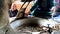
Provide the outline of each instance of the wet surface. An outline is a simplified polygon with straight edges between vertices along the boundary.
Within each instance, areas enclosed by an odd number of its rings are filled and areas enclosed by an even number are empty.
[[[14,31],[9,25],[9,23],[7,27],[7,25],[0,29],[0,34],[30,34],[32,33],[28,33],[24,32],[26,33],[20,32],[14,32]],[[33,29],[31,30],[35,30],[33,28],[29,29],[31,28],[24,28],[22,29],[26,31],[27,29],[27,31]],[[60,34],[60,31],[57,31],[57,33],[55,31],[54,34],[59,34]],[[44,34],[45,34],[45,33],[44,32]]]

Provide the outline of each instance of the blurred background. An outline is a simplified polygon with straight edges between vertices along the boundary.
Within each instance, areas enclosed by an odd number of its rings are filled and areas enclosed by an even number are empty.
[[[31,10],[31,13],[29,15],[32,15],[36,17],[39,17],[39,18],[51,18],[52,15],[51,15],[51,9],[52,7],[56,7],[57,9],[54,9],[57,10],[58,8],[60,8],[60,0],[34,0],[35,2],[30,10]],[[9,23],[9,18],[10,16],[9,16],[9,12],[8,12],[10,10],[12,5],[15,1],[21,1],[21,0],[0,0],[0,31],[1,31],[1,33],[0,34],[2,33],[2,34],[5,34],[6,31],[8,31],[8,33],[7,34],[16,34],[15,32],[12,31],[12,29],[10,30],[10,27],[6,25],[10,25],[8,24]],[[59,30],[60,30],[60,24],[57,24],[56,28]],[[60,33],[60,31],[58,31],[58,33],[57,34],[59,34]],[[59,6],[57,6],[58,4]],[[55,13],[54,16],[55,16]],[[2,31],[4,31],[2,32]],[[24,0],[23,1],[24,1]],[[60,9],[59,9],[60,10]],[[56,12],[57,12],[57,11]],[[60,15],[60,14],[59,14]],[[54,28],[54,27],[53,27]],[[9,31],[8,30],[9,30]],[[24,33],[23,34],[24,34]]]

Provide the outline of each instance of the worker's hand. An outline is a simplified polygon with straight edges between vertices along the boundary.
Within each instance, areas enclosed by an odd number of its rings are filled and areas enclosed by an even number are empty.
[[[52,17],[52,19],[55,14],[55,11],[56,7],[54,6],[49,10],[51,10],[52,14],[51,12]]]
[[[16,2],[12,3],[11,10],[13,10],[13,11],[17,9],[19,11],[21,7],[23,8],[25,8],[26,8],[25,12],[25,13],[29,14],[30,10],[32,7],[34,1],[31,1],[28,6],[26,5],[28,4],[28,2],[24,3],[26,4],[23,3],[25,2],[15,1]],[[24,6],[22,7],[23,4],[24,4]],[[25,7],[27,6],[28,7],[27,8]]]
[[[28,14],[30,13],[30,9],[31,9],[34,3],[34,1],[31,1],[27,7],[25,11],[25,14],[29,15]]]
[[[24,2],[16,1],[14,2],[13,2],[11,6],[11,10],[13,10],[13,11],[17,9],[19,11]]]

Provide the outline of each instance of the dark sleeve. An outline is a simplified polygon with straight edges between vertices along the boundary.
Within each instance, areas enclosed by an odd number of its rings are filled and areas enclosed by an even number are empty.
[[[13,15],[13,14],[12,10],[9,10],[8,13],[9,13],[9,17],[12,17]]]
[[[15,11],[9,10],[9,17],[15,17],[17,14],[18,10],[13,10]]]

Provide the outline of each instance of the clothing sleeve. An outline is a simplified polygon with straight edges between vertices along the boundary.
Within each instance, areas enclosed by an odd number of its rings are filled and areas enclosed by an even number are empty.
[[[9,10],[9,17],[15,17],[17,14],[18,10],[13,10],[15,11]]]

